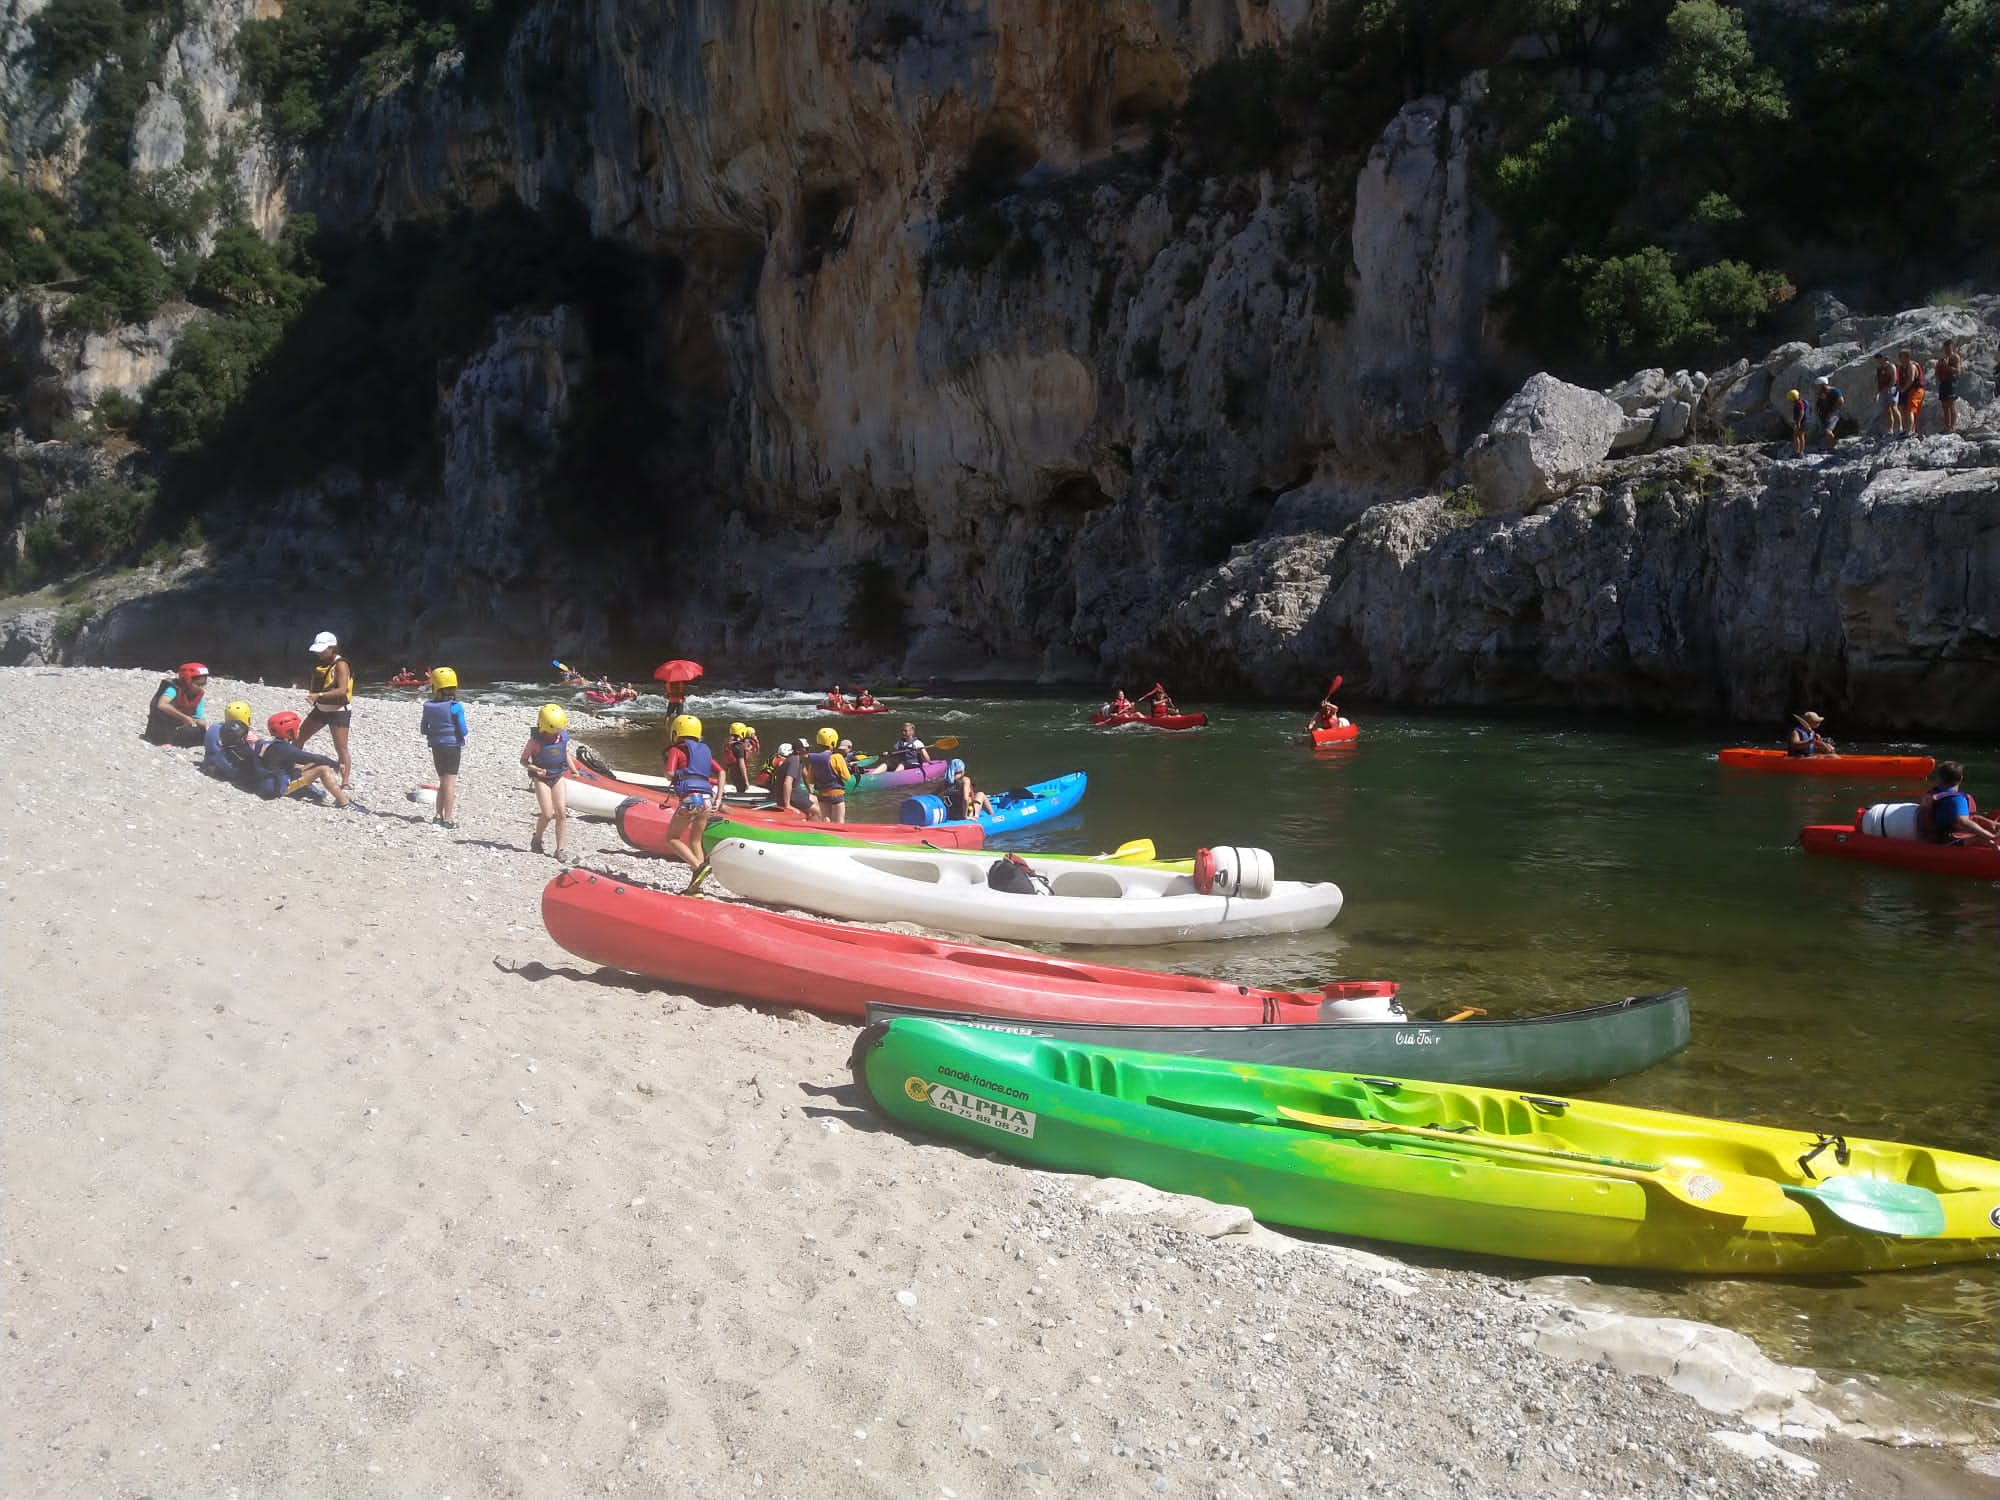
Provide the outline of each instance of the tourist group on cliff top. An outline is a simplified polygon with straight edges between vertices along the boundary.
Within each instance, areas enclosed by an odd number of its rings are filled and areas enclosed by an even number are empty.
[[[1916,436],[1927,389],[1924,363],[1906,346],[1895,360],[1885,353],[1875,354],[1876,409],[1881,425],[1880,438]],[[1828,451],[1836,446],[1838,428],[1848,412],[1844,393],[1825,376],[1817,378],[1810,403],[1797,387],[1787,391],[1787,400],[1795,455],[1804,456],[1813,433]],[[1957,430],[1958,385],[1963,365],[1953,341],[1945,340],[1931,370],[1931,382],[1936,388],[1940,414],[1939,432],[1951,433]]]

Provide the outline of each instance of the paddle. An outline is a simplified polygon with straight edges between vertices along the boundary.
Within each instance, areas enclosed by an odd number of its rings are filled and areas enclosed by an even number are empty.
[[[1112,852],[1095,856],[1096,862],[1127,861],[1147,861],[1156,858],[1156,846],[1149,837],[1125,842]]]
[[[1334,694],[1344,681],[1344,674],[1337,674],[1330,683],[1323,700],[1331,700]],[[1310,726],[1305,738],[1308,742],[1313,738]]]
[[[1783,1191],[1820,1200],[1841,1220],[1870,1231],[1912,1237],[1937,1237],[1945,1231],[1946,1217],[1938,1195],[1923,1186],[1867,1177],[1839,1176],[1814,1185],[1783,1183]]]
[[[959,738],[955,736],[942,736],[929,743],[928,748],[938,750],[948,751],[955,750],[961,743]]]
[[[1577,1173],[1654,1184],[1673,1197],[1704,1211],[1731,1217],[1768,1217],[1783,1211],[1784,1201],[1780,1185],[1768,1179],[1738,1173],[1722,1174],[1704,1169],[1632,1162],[1487,1137],[1472,1139],[1441,1129],[1376,1121],[1361,1121],[1297,1110],[1281,1105],[1276,1108],[1282,1122],[1341,1133],[1387,1133],[1412,1136],[1472,1154],[1518,1157],[1554,1163]]]

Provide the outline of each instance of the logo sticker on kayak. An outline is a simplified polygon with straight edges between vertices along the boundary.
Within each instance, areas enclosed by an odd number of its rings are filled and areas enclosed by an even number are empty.
[[[1704,1203],[1723,1189],[1723,1183],[1712,1175],[1701,1172],[1694,1172],[1685,1179],[1686,1196],[1692,1201],[1698,1204]]]
[[[932,1083],[912,1076],[906,1080],[905,1091],[913,1101],[929,1103],[934,1108],[961,1118],[1025,1138],[1031,1138],[1035,1135],[1037,1115],[1009,1102],[995,1100],[948,1085]]]
[[[1396,1046],[1426,1047],[1440,1044],[1443,1039],[1438,1033],[1427,1028],[1408,1032],[1398,1032],[1393,1039]]]

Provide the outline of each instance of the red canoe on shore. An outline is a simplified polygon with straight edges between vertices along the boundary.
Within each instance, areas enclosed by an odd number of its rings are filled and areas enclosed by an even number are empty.
[[[1930,775],[1935,765],[1934,758],[1923,756],[1861,755],[1844,754],[1794,757],[1779,749],[1740,747],[1720,750],[1717,757],[1720,764],[1736,769],[1791,774],[1830,776],[1866,779],[1922,779]]]
[[[1809,852],[1934,873],[1948,874],[2000,882],[2000,848],[1988,845],[1963,845],[1943,844],[1921,839],[1887,837],[1861,831],[1858,817],[1855,825],[1817,825],[1804,827],[1800,834],[1801,845]]]
[[[552,939],[578,958],[677,983],[859,1020],[871,1000],[918,1007],[970,1010],[986,1017],[1200,1025],[1255,1025],[1335,1019],[1321,1008],[1343,999],[1396,993],[1394,983],[1365,981],[1300,992],[1253,989],[1225,981],[1099,964],[782,915],[751,906],[648,890],[585,871],[564,871],[544,887],[542,917]]]
[[[896,824],[811,822],[795,811],[729,807],[713,822],[732,821],[742,824],[828,833],[870,842],[971,849],[982,848],[985,830],[977,823],[930,826]],[[665,855],[665,832],[675,812],[671,796],[662,804],[633,797],[617,808],[613,817],[622,838],[634,848],[649,854]]]
[[[1185,730],[1207,726],[1206,713],[1179,714],[1167,716],[1156,716],[1130,712],[1111,714],[1092,712],[1092,724],[1099,727],[1117,727],[1130,724],[1140,724],[1167,730]]]

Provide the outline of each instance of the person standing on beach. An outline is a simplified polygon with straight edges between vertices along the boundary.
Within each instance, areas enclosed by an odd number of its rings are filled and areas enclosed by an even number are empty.
[[[324,726],[330,730],[343,789],[350,788],[352,775],[349,741],[354,684],[351,666],[339,653],[337,639],[334,633],[322,631],[314,639],[309,649],[316,659],[308,689],[310,710],[304,721],[298,742],[302,747]]]
[[[664,758],[664,770],[679,801],[665,835],[666,854],[698,870],[703,864],[702,839],[710,817],[720,800],[721,774],[713,753],[702,739],[702,724],[696,716],[683,714],[672,721],[669,729],[674,738]]]
[[[435,823],[449,830],[456,830],[455,809],[456,787],[462,760],[462,750],[469,737],[469,728],[462,704],[457,701],[458,680],[454,668],[438,667],[429,672],[432,698],[423,708],[420,728],[430,746],[435,770],[439,778]]]
[[[1933,374],[1940,406],[1941,430],[1947,433],[1955,432],[1957,409],[1957,382],[1962,369],[1962,362],[1952,341],[1948,340],[1942,344],[1942,351],[1935,362]]]
[[[192,748],[204,745],[207,727],[204,722],[203,703],[209,673],[204,663],[188,662],[178,667],[175,676],[160,681],[150,702],[143,737],[153,745]]]
[[[1896,383],[1896,366],[1885,353],[1874,355],[1878,410],[1885,425],[1885,435],[1900,436],[1902,431],[1902,407],[1899,390]]]
[[[1904,436],[1917,436],[1919,414],[1925,396],[1925,380],[1922,362],[1917,360],[1910,349],[1904,348],[1896,368],[1897,382],[1903,405]]]
[[[552,821],[555,827],[555,859],[566,860],[566,801],[563,778],[570,768],[566,710],[557,704],[546,704],[540,709],[535,727],[521,753],[520,762],[529,771],[537,803],[537,816],[529,852],[544,853],[543,834]]]

